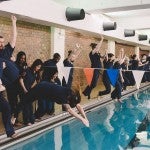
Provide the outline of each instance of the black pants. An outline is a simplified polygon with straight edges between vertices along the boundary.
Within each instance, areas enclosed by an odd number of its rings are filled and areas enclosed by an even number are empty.
[[[28,123],[32,123],[33,124],[35,120],[33,113],[33,111],[32,100],[31,102],[29,101],[27,102],[25,98],[25,95],[23,94],[19,96],[21,97],[20,98],[22,103],[23,117],[23,121],[26,126]]]
[[[11,86],[6,88],[7,93],[7,97],[11,108],[11,114],[12,114],[16,113],[16,109],[18,104],[18,99],[17,94],[18,96],[18,91],[15,86]]]
[[[111,94],[111,98],[113,99],[117,99],[115,98],[120,99],[121,97],[122,85],[120,81],[117,81],[115,87],[115,88]]]
[[[121,73],[123,74],[124,83],[123,84],[123,89],[126,90],[126,87],[130,85],[131,84],[129,80],[126,75],[126,72]]]
[[[2,113],[2,119],[6,132],[7,136],[10,137],[15,133],[14,130],[13,126],[11,122],[11,110],[9,104],[5,98],[3,97],[1,93],[0,94],[0,110]]]
[[[54,104],[56,103],[48,99],[39,99],[38,102],[38,107],[34,115],[35,115],[36,120],[37,119],[45,115],[46,113],[49,114],[49,115],[54,113],[55,111],[55,109]]]
[[[100,71],[98,69],[94,69],[94,71],[92,79],[90,86],[88,85],[83,92],[84,95],[86,96],[90,96],[91,93],[93,88],[95,88],[97,84],[98,78],[99,80]]]
[[[103,76],[102,80],[105,87],[105,90],[104,91],[100,91],[99,94],[99,96],[105,95],[110,93],[111,91],[111,86],[109,78],[107,73],[106,70],[104,70],[103,75]]]

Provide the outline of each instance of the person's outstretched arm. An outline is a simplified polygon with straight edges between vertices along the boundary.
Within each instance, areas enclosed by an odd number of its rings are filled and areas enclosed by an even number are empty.
[[[104,38],[101,34],[101,39],[99,43],[98,43],[96,47],[92,52],[92,54],[96,54],[94,53],[99,52],[103,42]]]
[[[80,104],[77,104],[76,107],[78,111],[79,111],[83,118],[85,118],[88,122],[88,120],[84,111],[84,110]]]
[[[83,124],[86,126],[89,127],[89,121],[88,121],[84,112],[83,108],[81,108],[81,106],[79,106],[79,104],[77,104],[78,105],[77,108],[81,114],[80,116],[77,112],[75,112],[70,106],[69,104],[64,104],[65,107],[67,112],[68,111],[71,115],[80,120],[80,121],[82,121]],[[82,115],[82,116],[81,115]]]
[[[17,29],[16,24],[17,18],[16,17],[12,15],[11,17],[12,23],[12,37],[10,43],[11,47],[14,48],[16,44],[17,33]]]
[[[81,46],[78,42],[77,44],[76,42],[74,50],[70,53],[75,55],[74,56],[75,58],[73,59],[78,59],[76,58],[80,55],[82,47]],[[71,55],[70,54],[70,56],[71,56]]]

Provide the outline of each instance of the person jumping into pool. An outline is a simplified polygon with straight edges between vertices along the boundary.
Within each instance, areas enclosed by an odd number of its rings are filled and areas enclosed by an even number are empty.
[[[52,100],[58,104],[63,104],[67,111],[73,116],[81,121],[85,126],[89,127],[89,122],[83,109],[80,104],[81,98],[79,91],[75,90],[72,90],[68,88],[60,86],[60,85],[55,84],[45,81],[43,81],[39,83],[34,87],[27,92],[25,96],[25,105],[29,105],[27,104],[31,103],[37,99],[39,100],[42,99],[48,99]],[[72,108],[76,107],[79,112],[82,115],[80,115],[72,109]]]

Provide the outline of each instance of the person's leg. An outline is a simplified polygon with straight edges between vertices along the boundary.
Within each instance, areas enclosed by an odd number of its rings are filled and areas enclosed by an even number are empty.
[[[121,99],[122,86],[121,82],[119,81],[117,81],[116,87],[117,85],[116,89],[117,87],[117,97],[119,102],[122,102]]]
[[[29,117],[28,115],[29,119],[29,122],[32,124],[34,124],[35,120],[35,118],[33,114],[33,108],[32,101],[29,105]]]
[[[35,118],[38,119],[44,115],[46,111],[46,100],[44,99],[39,99],[38,102],[38,107],[35,113],[34,114]]]
[[[116,94],[116,86],[114,90],[113,90],[111,94],[111,98],[114,99],[117,97]]]
[[[23,123],[26,125],[28,125],[29,121],[29,116],[28,118],[29,114],[29,102],[30,104],[29,100],[27,103],[23,93],[20,95],[20,98],[22,102],[23,107],[22,111],[23,117]]]
[[[46,103],[46,111],[49,115],[53,115],[55,111],[54,102],[50,100],[47,100]]]
[[[89,98],[92,91],[92,89],[96,87],[98,79],[99,79],[100,71],[96,69],[95,68],[94,72],[91,84],[89,90],[89,95],[88,93]]]
[[[122,103],[121,99],[121,95],[122,87],[120,82],[118,81],[117,80],[115,87],[115,89],[112,93],[111,98],[115,99],[115,98],[119,99],[117,100]]]
[[[99,94],[99,96],[105,95],[110,93],[111,91],[111,86],[109,78],[107,74],[106,74],[104,75],[103,76],[103,83],[105,87],[105,90],[104,91],[100,91]]]
[[[90,95],[92,91],[92,89],[96,87],[99,76],[100,72],[99,74],[99,70],[95,69],[93,75],[92,80],[90,86],[87,86],[83,92],[82,92],[86,97],[87,95],[89,100],[90,99]]]
[[[11,114],[14,114],[16,111],[17,106],[18,102],[18,101],[15,90],[11,88],[7,88],[7,96],[11,109]]]
[[[4,99],[1,95],[0,98],[0,103],[2,115],[2,119],[6,132],[6,133],[8,137],[12,137],[16,134],[15,133],[13,126],[11,122],[11,110],[9,104],[6,99]]]
[[[82,93],[85,95],[83,96],[88,96],[88,95],[90,91],[90,86],[88,85]]]

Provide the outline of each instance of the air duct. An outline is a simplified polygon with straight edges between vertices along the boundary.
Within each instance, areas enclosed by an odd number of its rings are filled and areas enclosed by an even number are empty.
[[[104,31],[111,30],[116,30],[117,26],[116,22],[103,22],[103,29]]]
[[[67,8],[66,9],[66,17],[68,21],[79,20],[81,20],[85,18],[85,13],[84,9],[75,8],[71,8],[69,7]]]
[[[135,36],[135,30],[133,30],[125,29],[124,32],[124,36],[127,37]]]
[[[147,40],[148,36],[147,38],[147,35],[144,35],[140,34],[138,36],[139,41]]]

